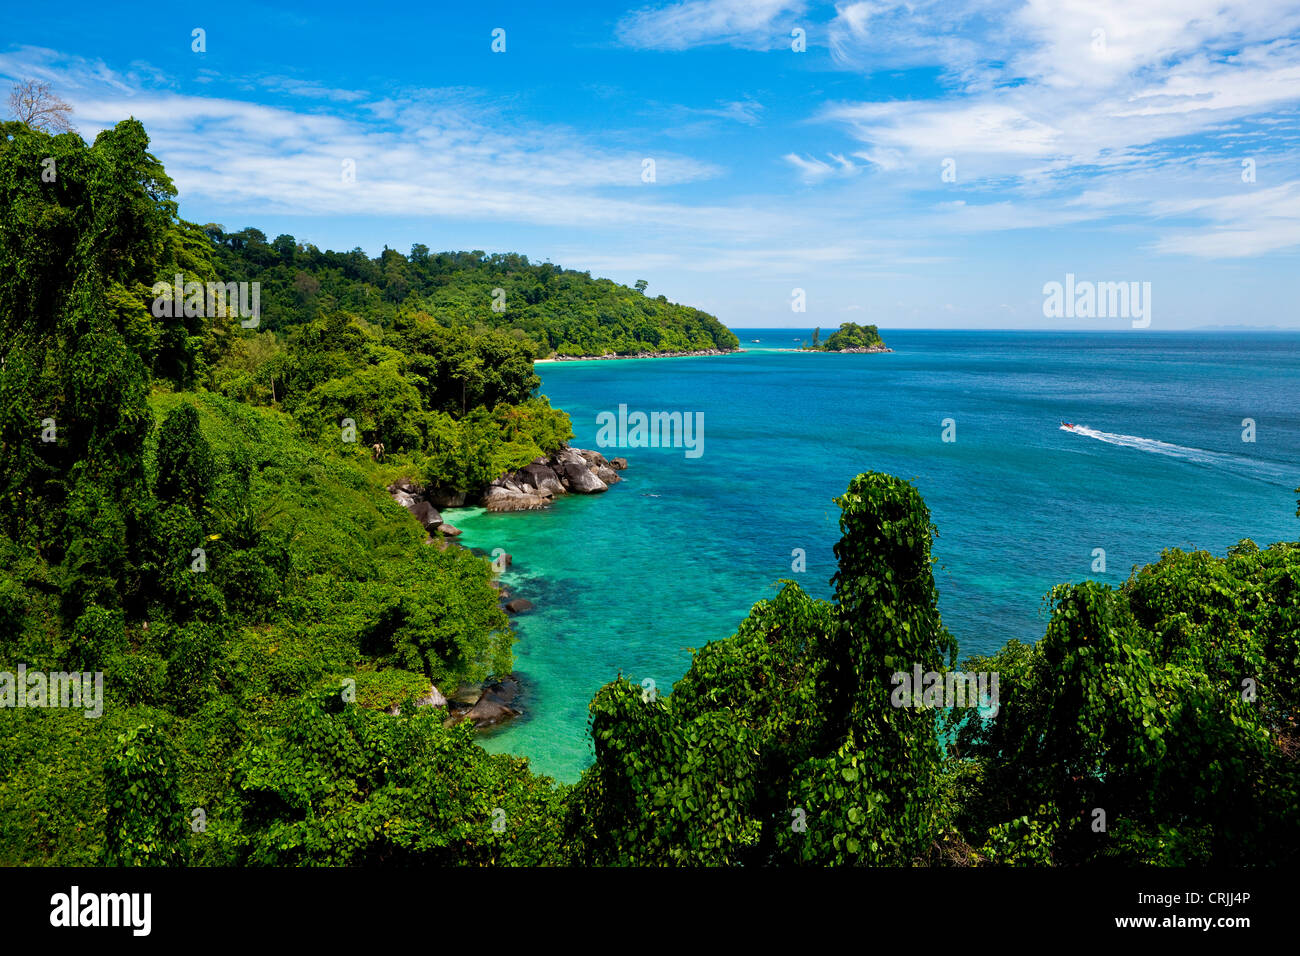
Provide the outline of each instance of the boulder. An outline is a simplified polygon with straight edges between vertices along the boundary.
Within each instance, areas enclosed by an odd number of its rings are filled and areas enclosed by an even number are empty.
[[[527,482],[539,489],[543,487],[547,481],[555,481],[557,476],[554,470],[543,460],[537,460],[521,469],[516,473],[519,479]]]
[[[512,491],[500,485],[491,485],[483,497],[483,505],[490,511],[496,512],[526,510],[534,510],[546,507],[551,503],[548,496],[525,494],[519,491]]]
[[[464,506],[466,501],[466,492],[453,492],[430,491],[425,493],[424,497],[439,509]]]
[[[506,603],[504,606],[507,611],[512,614],[517,614],[534,609],[535,605],[526,599],[522,598],[514,598]]]
[[[557,472],[561,480],[568,482],[581,475],[590,472],[590,466],[584,461],[565,461],[558,464]]]
[[[609,485],[622,481],[622,479],[613,468],[607,465],[600,465],[593,469],[593,473],[602,481]]]
[[[626,458],[620,457],[612,458],[609,463],[611,468],[617,471],[623,470],[627,468],[627,462]]]
[[[437,530],[441,531],[444,536],[449,537],[454,537],[459,536],[462,532],[454,526],[444,522],[440,525],[439,525]]]
[[[538,494],[544,497],[553,497],[556,495],[561,495],[565,493],[565,487],[557,477],[551,477],[543,480],[538,486]]]
[[[428,707],[447,707],[448,701],[435,685],[431,684],[428,692],[419,698],[415,699],[414,703],[417,708]]]
[[[605,457],[597,451],[577,449],[578,452],[589,465],[602,466],[607,466],[609,463]]]
[[[585,468],[575,468],[571,471],[567,471],[570,492],[586,494],[600,493],[608,490],[608,485],[589,470]]]
[[[443,520],[439,512],[428,501],[420,500],[409,506],[408,510],[425,529],[430,532],[444,524]]]
[[[571,463],[583,465],[587,464],[581,450],[566,446],[558,451],[553,457],[552,467],[559,471],[562,464]]]
[[[401,478],[389,485],[387,490],[391,494],[404,493],[414,497],[422,496],[423,490],[416,482],[409,478]]]
[[[515,679],[507,679],[487,685],[479,698],[469,710],[464,713],[462,719],[471,720],[476,728],[486,727],[520,715],[521,711],[511,705],[519,693],[519,684]]]

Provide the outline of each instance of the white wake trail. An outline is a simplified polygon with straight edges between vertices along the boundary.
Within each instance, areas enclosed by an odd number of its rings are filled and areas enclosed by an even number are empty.
[[[1195,464],[1221,468],[1261,480],[1286,483],[1291,470],[1278,468],[1271,463],[1213,451],[1169,443],[1145,437],[1106,432],[1081,425],[1074,425],[1071,429],[1061,425],[1060,430],[1115,445],[1184,460]]]

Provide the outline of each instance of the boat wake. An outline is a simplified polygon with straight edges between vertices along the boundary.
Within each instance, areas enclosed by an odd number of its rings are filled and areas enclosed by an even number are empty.
[[[1060,430],[1110,444],[1183,460],[1193,464],[1220,469],[1258,480],[1290,486],[1294,484],[1295,470],[1286,468],[1275,463],[1165,442],[1145,437],[1105,432],[1082,425],[1062,423]]]

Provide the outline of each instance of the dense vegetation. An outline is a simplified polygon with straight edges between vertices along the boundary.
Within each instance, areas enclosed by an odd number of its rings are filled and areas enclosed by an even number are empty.
[[[712,320],[626,289],[509,257],[333,254],[184,222],[139,123],[123,122],[87,146],[74,133],[52,136],[15,123],[0,127],[0,671],[103,670],[103,717],[64,707],[0,711],[0,864],[240,865],[365,864],[1267,864],[1297,861],[1300,834],[1300,545],[1241,543],[1222,558],[1173,550],[1116,589],[1089,582],[1055,588],[1045,637],[962,665],[1001,676],[998,711],[893,704],[894,672],[954,670],[958,651],[936,608],[930,514],[911,484],[875,472],[854,477],[842,498],[833,600],[814,600],[793,583],[754,608],[733,637],[706,644],[667,697],[615,679],[590,702],[595,763],[572,788],[531,773],[526,760],[486,754],[468,729],[412,702],[429,688],[508,672],[512,638],[484,560],[463,549],[434,547],[383,487],[400,474],[467,490],[569,438],[568,420],[539,397],[530,359],[566,343],[586,352],[582,329],[626,343],[700,343]],[[262,325],[244,329],[229,316],[155,314],[151,286],[179,272],[193,280],[262,281]],[[536,309],[491,313],[492,287]]]
[[[433,253],[423,244],[414,245],[409,256],[387,248],[374,260],[359,249],[344,253],[323,251],[283,234],[268,244],[266,236],[254,227],[228,233],[218,224],[202,227],[214,244],[214,262],[220,274],[261,282],[263,322],[269,331],[279,331],[340,309],[364,316],[391,327],[399,317],[437,317],[439,323],[456,328],[501,330],[533,357],[594,355],[737,348],[739,340],[715,318],[698,310],[644,294],[644,282],[633,288],[547,263],[533,264],[524,255],[473,252]]]
[[[851,322],[841,323],[839,329],[823,340],[820,336],[820,329],[815,331],[811,344],[807,346],[810,350],[833,351],[841,351],[853,349],[882,348],[884,344],[877,327],[873,325],[862,326]]]

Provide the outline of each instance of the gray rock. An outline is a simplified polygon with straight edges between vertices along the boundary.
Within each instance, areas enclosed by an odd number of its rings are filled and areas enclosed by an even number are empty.
[[[551,497],[566,493],[564,486],[557,477],[552,477],[544,479],[542,483],[538,485],[538,494],[544,497]]]
[[[443,509],[453,507],[464,507],[466,500],[466,492],[460,492],[452,493],[448,492],[427,492],[425,496],[436,508]]]
[[[487,727],[518,716],[523,712],[511,705],[519,693],[518,681],[508,678],[502,681],[487,685],[478,699],[462,718],[473,722],[476,728]]]
[[[627,462],[626,458],[621,457],[617,457],[610,460],[610,467],[616,471],[620,471],[627,468]]]
[[[483,498],[483,505],[490,511],[497,512],[527,510],[535,510],[549,506],[550,502],[548,497],[540,495],[527,495],[521,492],[513,491],[497,484],[489,487]]]
[[[605,465],[600,465],[593,469],[593,473],[602,481],[609,485],[619,482],[623,480],[612,467]]]
[[[568,474],[570,492],[586,494],[599,493],[608,490],[608,485],[593,473],[585,468],[576,468]]]
[[[542,488],[547,480],[554,481],[557,477],[555,471],[542,459],[533,462],[521,469],[516,473],[519,479],[527,482],[538,488]]]
[[[522,598],[514,598],[504,605],[505,609],[512,614],[519,614],[534,609],[535,605],[526,599]]]
[[[416,699],[414,703],[417,708],[426,707],[447,707],[448,701],[435,685],[431,684],[428,693],[421,697]]]
[[[401,478],[389,485],[388,490],[390,494],[404,493],[414,497],[418,497],[422,495],[423,490],[418,484],[409,478]]]
[[[431,532],[444,524],[443,520],[439,512],[428,501],[420,500],[409,506],[408,510],[412,515],[427,531]]]
[[[558,465],[566,463],[573,463],[586,466],[587,462],[580,449],[565,446],[554,455],[553,467],[556,467],[558,472]]]

